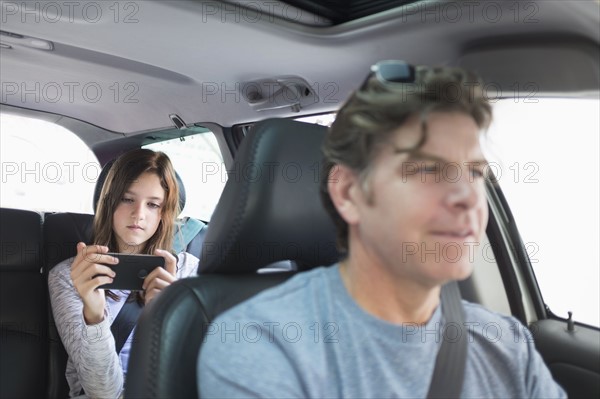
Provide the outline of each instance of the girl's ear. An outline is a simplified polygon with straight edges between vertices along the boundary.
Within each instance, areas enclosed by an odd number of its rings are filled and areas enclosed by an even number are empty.
[[[341,217],[350,225],[358,223],[359,219],[359,214],[356,202],[357,200],[357,190],[360,190],[360,182],[356,173],[348,167],[338,164],[333,167],[330,172],[328,178],[328,191],[333,203]]]

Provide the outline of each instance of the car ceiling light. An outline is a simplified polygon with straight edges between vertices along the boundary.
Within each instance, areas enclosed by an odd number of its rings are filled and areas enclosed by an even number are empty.
[[[187,128],[186,124],[185,123],[182,119],[181,117],[180,117],[176,114],[170,114],[169,117],[173,123],[178,129],[183,130]]]
[[[285,108],[289,107],[292,112],[297,112],[319,102],[319,97],[314,87],[301,77],[295,76],[283,76],[270,79],[265,79],[243,83],[241,88],[242,96],[254,110],[259,111],[271,110]]]
[[[33,37],[25,36],[5,31],[0,31],[0,35],[2,38],[2,48],[8,48],[7,45],[11,48],[16,46],[20,46],[32,48],[41,50],[50,51],[54,50],[54,46],[53,42],[46,40]]]

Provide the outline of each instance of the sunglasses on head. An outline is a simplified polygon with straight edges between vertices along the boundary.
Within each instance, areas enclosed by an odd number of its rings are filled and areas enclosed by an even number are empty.
[[[376,63],[377,64],[372,65],[370,71],[362,85],[361,85],[359,90],[365,89],[371,77],[375,76],[379,82],[385,85],[390,85],[408,83],[415,83],[415,67],[403,61],[397,60],[384,60]]]

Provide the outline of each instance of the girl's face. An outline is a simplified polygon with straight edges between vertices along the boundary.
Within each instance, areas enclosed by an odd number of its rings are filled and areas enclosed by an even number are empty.
[[[155,233],[160,223],[165,195],[165,191],[161,186],[159,177],[155,173],[144,172],[127,188],[113,214],[113,230],[116,236],[120,253],[140,253],[144,250],[145,244]]]

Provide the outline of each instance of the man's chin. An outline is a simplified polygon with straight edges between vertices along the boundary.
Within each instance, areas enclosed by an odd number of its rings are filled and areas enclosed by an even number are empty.
[[[473,265],[468,262],[459,262],[443,265],[439,265],[443,268],[447,268],[447,273],[444,273],[445,275],[442,281],[443,284],[452,281],[460,281],[464,280],[468,278],[472,275],[473,269]]]

